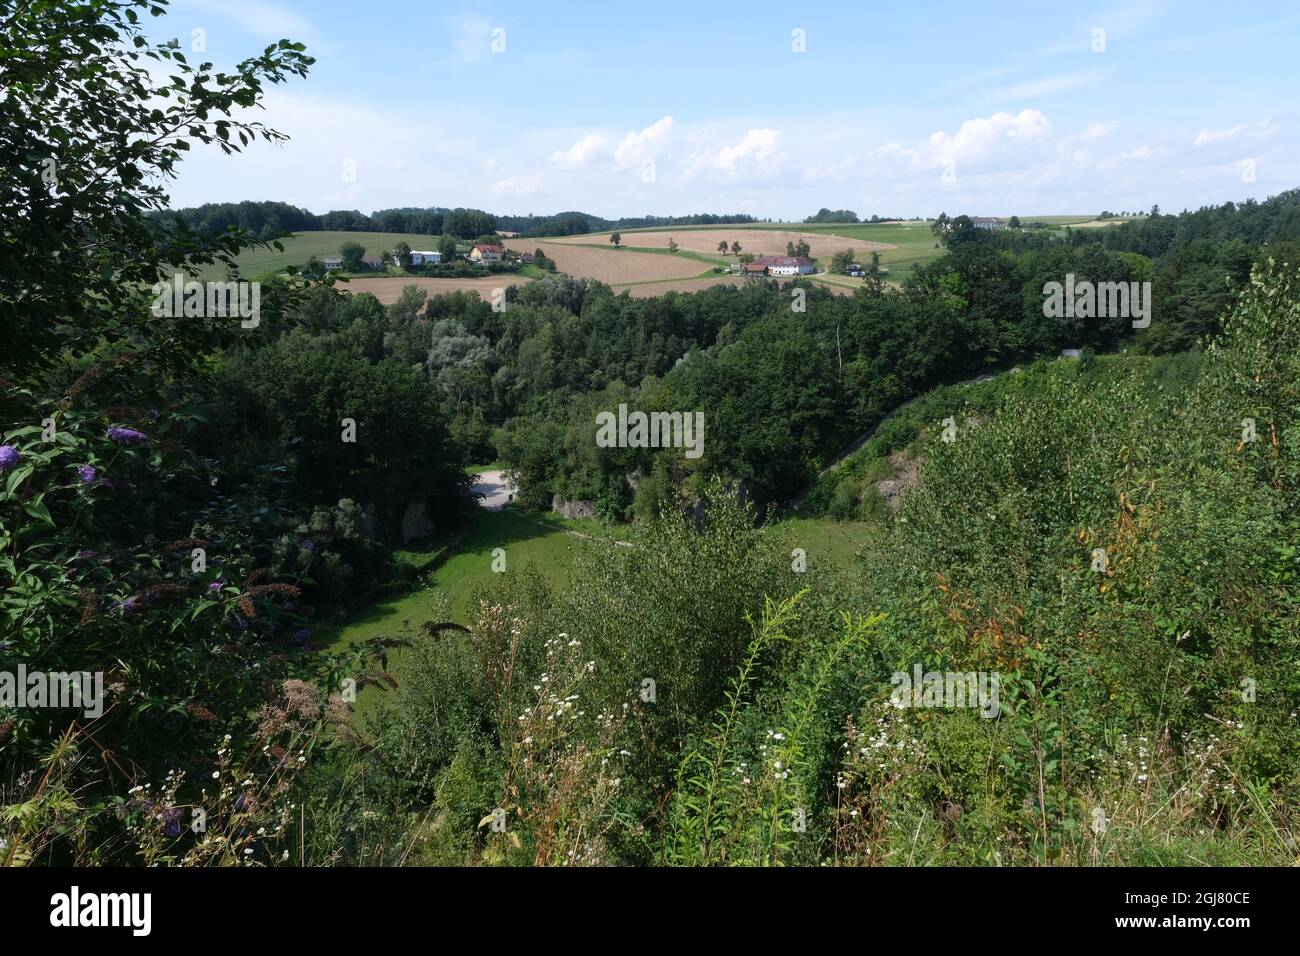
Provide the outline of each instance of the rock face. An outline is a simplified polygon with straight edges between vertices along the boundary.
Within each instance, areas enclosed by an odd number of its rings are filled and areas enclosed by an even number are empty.
[[[566,501],[558,494],[554,494],[551,509],[565,518],[590,518],[596,515],[594,502],[586,501]]]
[[[427,537],[433,534],[435,527],[427,514],[427,502],[422,500],[409,502],[402,517],[400,532],[402,544],[406,544],[413,540]]]
[[[885,501],[891,513],[895,513],[901,508],[905,493],[919,482],[921,469],[924,462],[923,457],[910,455],[906,449],[890,455],[889,462],[894,472],[892,477],[875,482],[873,488]]]

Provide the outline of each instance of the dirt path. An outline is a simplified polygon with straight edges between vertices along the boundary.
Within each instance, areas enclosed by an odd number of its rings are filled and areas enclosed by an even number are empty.
[[[508,482],[502,470],[479,472],[471,486],[472,493],[480,496],[480,506],[493,511],[499,511],[514,498],[518,489]]]

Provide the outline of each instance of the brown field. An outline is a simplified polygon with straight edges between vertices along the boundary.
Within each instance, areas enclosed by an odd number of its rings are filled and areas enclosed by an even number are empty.
[[[368,292],[374,294],[384,305],[396,302],[405,286],[416,286],[431,295],[459,291],[477,291],[483,300],[490,300],[493,288],[503,288],[528,282],[527,278],[508,275],[493,275],[488,277],[466,278],[443,278],[408,276],[392,277],[356,278],[335,287],[341,290],[358,294]]]
[[[555,240],[509,239],[506,243],[507,247],[522,252],[531,252],[539,248],[549,257],[555,260],[558,270],[576,277],[585,277],[611,284],[651,280],[666,280],[696,276],[706,268],[705,264],[693,259],[633,252],[612,247],[597,249],[581,248]]]
[[[1107,220],[1094,220],[1078,223],[1071,224],[1071,228],[1094,228],[1115,226],[1126,222],[1130,220],[1116,218]]]
[[[725,239],[728,243],[739,240],[743,251],[756,255],[785,255],[787,243],[803,240],[809,244],[812,257],[829,259],[834,253],[846,249],[862,254],[896,248],[891,244],[819,233],[738,228],[734,230],[715,228],[704,230],[622,232],[623,245],[634,248],[666,248],[670,238],[675,239],[682,250],[716,256],[718,243]],[[552,242],[557,245],[572,244],[608,244],[608,233],[558,238]]]

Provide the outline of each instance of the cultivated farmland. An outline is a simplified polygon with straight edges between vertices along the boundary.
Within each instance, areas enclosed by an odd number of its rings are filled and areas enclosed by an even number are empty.
[[[766,230],[717,228],[706,230],[683,230],[632,231],[621,233],[623,245],[631,249],[645,248],[666,249],[670,239],[675,240],[681,250],[719,258],[718,244],[725,240],[729,245],[734,241],[740,242],[743,251],[757,256],[786,255],[787,243],[808,242],[813,257],[829,260],[834,253],[844,249],[852,249],[856,255],[869,255],[873,251],[883,252],[896,247],[886,242],[870,241],[841,234],[819,233],[776,228]],[[566,237],[555,240],[557,244],[581,244],[608,245],[609,233]]]
[[[532,252],[538,248],[555,261],[559,271],[575,276],[591,278],[613,285],[634,282],[676,279],[698,276],[709,265],[691,257],[653,254],[615,248],[607,242],[607,234],[603,239],[589,236],[577,237],[592,242],[605,242],[603,247],[587,248],[582,245],[554,240],[510,239],[506,242],[507,247],[519,252]]]

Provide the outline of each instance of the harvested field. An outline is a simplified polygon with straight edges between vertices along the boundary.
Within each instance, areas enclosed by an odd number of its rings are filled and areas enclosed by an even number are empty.
[[[415,286],[427,292],[430,296],[457,291],[477,291],[483,300],[490,301],[492,289],[524,284],[531,280],[511,275],[494,275],[485,277],[459,278],[442,278],[409,276],[391,277],[358,278],[336,285],[337,289],[355,294],[368,293],[374,294],[383,305],[396,302],[405,286]]]
[[[757,256],[786,254],[788,242],[806,241],[810,247],[812,257],[829,259],[836,252],[849,248],[856,254],[868,254],[873,251],[885,251],[896,247],[889,243],[840,236],[830,233],[742,228],[729,229],[720,227],[703,230],[682,230],[630,231],[621,233],[623,244],[629,247],[666,248],[670,238],[675,239],[682,250],[719,257],[718,243],[724,240],[729,244],[734,241],[740,242],[743,252]],[[552,241],[557,245],[608,243],[608,233],[564,237]]]
[[[594,242],[604,242],[606,247],[595,249],[584,248],[557,240],[509,239],[505,242],[508,248],[521,252],[532,252],[539,248],[549,257],[555,260],[558,270],[576,277],[585,277],[612,284],[652,280],[665,280],[692,277],[701,273],[708,266],[696,259],[636,252],[609,246],[606,237],[597,237]],[[591,241],[593,237],[575,237]]]

